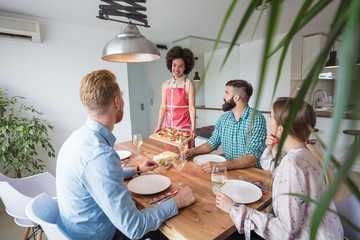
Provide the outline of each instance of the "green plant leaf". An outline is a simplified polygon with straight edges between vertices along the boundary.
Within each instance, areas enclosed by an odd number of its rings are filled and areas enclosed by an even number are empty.
[[[200,89],[203,83],[207,72],[211,64],[215,52],[220,41],[221,36],[230,17],[237,3],[237,0],[233,0],[225,16],[222,24],[218,35],[214,45],[213,50],[210,56],[208,63],[206,63],[206,67],[199,84],[198,89]]]
[[[241,20],[236,32],[230,44],[230,46],[226,54],[221,67],[219,71],[223,68],[226,62],[238,40],[247,23],[249,22],[251,16],[255,10],[256,5],[257,7],[257,2],[255,1],[251,1],[242,19]],[[210,59],[212,59],[212,57],[215,52],[216,48],[214,48],[211,56]],[[229,10],[233,11],[233,8],[230,8]],[[211,62],[212,61],[209,61],[209,67]]]
[[[43,114],[38,111],[32,106],[29,107],[24,103],[18,101],[26,98],[16,96],[9,98],[6,90],[0,88],[0,135],[1,139],[0,144],[0,158],[3,163],[3,169],[5,170],[5,174],[11,173],[19,177],[24,173],[35,173],[44,169],[44,162],[41,160],[37,160],[32,157],[38,155],[37,151],[43,149],[45,153],[51,152],[47,154],[50,158],[54,157],[53,151],[52,147],[49,152],[47,144],[50,144],[50,139],[46,137],[48,130],[53,130],[53,127],[47,121],[34,116]],[[29,114],[25,114],[26,111],[34,113],[29,117],[24,117]],[[39,147],[35,147],[35,143],[39,143]]]
[[[271,102],[273,102],[276,91],[280,78],[281,71],[283,67],[283,63],[285,59],[287,52],[293,36],[294,36],[297,31],[296,31],[304,15],[310,6],[313,1],[311,0],[306,0],[302,6],[296,17],[288,34],[286,35],[290,37],[285,38],[284,44],[283,45],[283,49],[279,62],[278,67],[277,74],[273,90],[272,98]]]
[[[324,161],[319,179],[319,187],[323,184],[324,175],[331,162],[336,166],[338,170],[316,210],[312,220],[311,239],[315,239],[317,229],[323,218],[325,212],[340,183],[344,181],[349,188],[360,201],[360,193],[356,185],[347,175],[351,167],[359,156],[360,142],[355,142],[353,149],[346,155],[342,165],[333,156],[335,142],[338,138],[339,129],[347,102],[346,96],[350,96],[350,79],[360,79],[360,71],[358,67],[357,72],[357,76],[350,78],[354,68],[354,59],[359,58],[359,52],[353,50],[357,48],[355,43],[358,30],[360,8],[359,7],[360,1],[356,0],[342,0],[337,7],[337,12],[332,24],[332,28],[328,35],[325,45],[321,50],[305,79],[296,98],[284,127],[284,131],[280,141],[278,155],[281,151],[282,146],[291,126],[297,111],[299,111],[299,103],[314,91],[317,81],[318,76],[323,68],[329,52],[337,39],[341,39],[340,60],[340,67],[339,76],[336,81],[335,106],[335,111],[333,115],[333,123],[330,136],[327,140],[327,146],[323,145],[326,150]],[[277,26],[278,8],[274,7],[275,1],[273,1],[269,21],[274,21],[268,25],[261,71],[259,83],[258,96],[260,96],[266,71],[266,64],[269,58],[273,56],[276,52],[282,49],[272,97],[277,89],[281,71],[286,53],[295,34],[304,28],[308,23],[322,12],[332,1],[328,0],[318,1],[309,7],[311,1],[305,0],[302,4],[301,8],[289,31],[283,39],[273,48],[269,50],[274,37],[274,30]],[[360,114],[360,94],[355,93],[355,101],[354,114]],[[234,36],[231,46],[235,46],[240,35],[238,31]],[[242,31],[247,22],[240,22],[238,30]],[[360,82],[356,81],[355,86],[353,91],[357,91],[360,87]],[[232,50],[227,51],[222,67]],[[259,98],[257,97],[255,107],[257,107]],[[258,1],[250,1],[249,5]],[[220,39],[221,31],[216,39]]]
[[[337,215],[348,224],[353,228],[358,231],[360,232],[360,228],[353,223],[353,222],[343,215],[327,207],[326,210],[327,211],[331,212]],[[292,193],[290,193],[286,195],[288,195],[300,198],[306,201],[311,202],[317,205],[318,206],[322,204],[321,202],[316,201],[305,195]],[[313,227],[314,226],[311,226],[311,230]]]
[[[321,12],[332,0],[324,0],[317,2],[302,18],[302,20],[295,30],[294,32],[296,33],[300,30],[309,22]],[[293,39],[294,35],[291,35],[287,34],[278,44],[269,54],[268,57],[269,58],[275,54],[284,44],[287,38]],[[292,28],[289,30],[292,31]]]
[[[270,9],[269,22],[268,20],[266,39],[265,44],[265,48],[263,54],[262,66],[260,76],[259,82],[258,89],[255,102],[255,107],[253,108],[257,109],[264,84],[265,76],[268,64],[267,57],[271,49],[274,37],[276,32],[276,28],[279,16],[281,1],[282,0],[274,0]]]
[[[357,31],[360,9],[360,1],[351,1],[349,9],[344,13],[348,17],[344,27],[344,31],[341,44],[340,45],[340,59],[339,80],[336,85],[336,104],[335,111],[333,115],[334,120],[328,146],[330,147],[326,152],[325,163],[330,161],[331,154],[330,150],[334,149],[335,143],[335,139],[338,131],[342,120],[345,107],[346,108],[347,100],[341,96],[347,96],[350,90],[352,68],[351,68],[354,58],[354,46],[356,46],[356,38],[353,33]],[[320,205],[316,208],[311,223],[312,227],[310,234],[311,239],[315,239],[318,226],[321,224],[322,218],[326,210],[325,209],[329,204],[336,191],[339,186],[340,182],[344,179],[360,152],[360,141],[354,142],[354,148],[345,159],[342,167],[335,176],[334,179],[330,185],[328,190],[322,200],[322,205]]]

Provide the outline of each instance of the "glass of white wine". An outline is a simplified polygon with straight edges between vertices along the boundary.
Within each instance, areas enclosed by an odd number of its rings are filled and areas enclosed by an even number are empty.
[[[213,167],[211,176],[211,180],[214,185],[214,189],[212,190],[216,193],[218,191],[222,192],[221,191],[221,187],[223,187],[226,183],[228,179],[227,176],[227,167],[221,164],[214,164]],[[216,204],[213,204],[213,209],[218,211],[219,210],[216,206]]]
[[[133,143],[136,147],[138,151],[138,155],[134,158],[139,159],[140,159],[144,158],[140,155],[140,151],[139,151],[141,144],[142,146],[143,140],[142,135],[139,133],[135,134],[134,133],[133,139]]]
[[[188,140],[183,140],[185,141],[180,140],[179,142],[178,140],[178,147],[180,151],[180,157],[183,158],[184,162],[185,161],[185,157],[184,153],[188,148]]]
[[[174,167],[178,170],[178,181],[175,185],[179,187],[184,187],[186,184],[182,182],[181,178],[181,174],[180,172],[184,166],[185,166],[186,162],[185,158],[184,158],[181,156],[174,159],[172,163]]]

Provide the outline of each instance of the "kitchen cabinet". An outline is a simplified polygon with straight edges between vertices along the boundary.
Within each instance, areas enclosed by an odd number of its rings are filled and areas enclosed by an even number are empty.
[[[314,34],[316,35],[305,36],[303,39],[302,50],[301,75],[302,73],[301,79],[305,79],[308,73],[311,68],[313,63],[320,52],[325,45],[328,37],[322,34]],[[332,77],[332,79],[335,79],[337,72],[337,68],[322,68],[324,69],[320,72],[323,73],[331,73]],[[337,56],[339,56],[339,42],[335,41],[330,51],[337,51]],[[329,59],[330,54],[329,52],[327,59]],[[328,79],[329,81],[329,78],[325,78]]]
[[[321,50],[324,46],[326,42],[327,38],[325,35],[320,34],[316,34],[316,35],[307,36],[303,38],[303,42],[302,61],[302,79],[306,79],[305,78],[311,68],[314,61]]]

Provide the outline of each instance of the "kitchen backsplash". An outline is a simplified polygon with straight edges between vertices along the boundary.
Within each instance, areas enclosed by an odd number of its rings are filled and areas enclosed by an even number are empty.
[[[328,97],[332,96],[334,95],[334,91],[335,81],[337,80],[319,79],[315,88],[313,92],[314,92],[317,90],[321,90],[325,91]],[[291,97],[296,97],[298,87],[299,88],[300,88],[304,80],[291,80],[291,91],[290,93]],[[312,98],[312,93],[310,97],[308,93],[305,98],[309,103],[312,103],[313,99]]]

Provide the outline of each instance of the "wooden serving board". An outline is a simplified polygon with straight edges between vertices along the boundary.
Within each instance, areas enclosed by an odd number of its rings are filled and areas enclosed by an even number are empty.
[[[154,133],[150,135],[149,138],[163,142],[174,146],[178,146],[178,143],[175,141],[173,141],[166,139],[163,138],[158,136],[156,133]],[[189,136],[187,140],[189,140],[192,138],[190,137]]]

